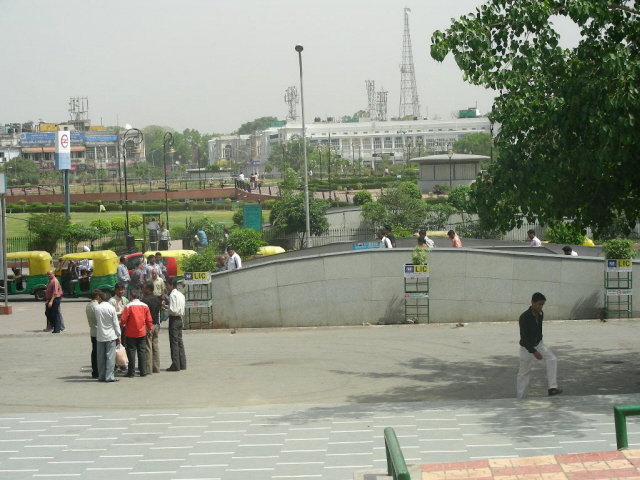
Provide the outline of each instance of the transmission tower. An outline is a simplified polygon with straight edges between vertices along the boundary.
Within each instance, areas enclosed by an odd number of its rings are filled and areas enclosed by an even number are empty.
[[[288,113],[287,118],[294,121],[298,119],[297,111],[298,97],[296,86],[292,86],[287,88],[284,99],[288,106]]]
[[[69,104],[69,113],[72,120],[77,121],[88,120],[88,97],[71,97]]]
[[[375,86],[375,82],[372,80],[365,80],[366,85],[368,102],[368,114],[372,122],[378,120],[377,115],[376,97]]]
[[[387,121],[387,99],[388,91],[382,91],[377,92],[376,110],[377,108],[377,116],[376,118],[380,121]]]
[[[420,117],[420,111],[413,59],[409,26],[409,13],[412,11],[408,8],[404,8],[404,31],[403,42],[402,65],[400,66],[401,76],[401,88],[399,117],[403,118],[408,116],[415,117]]]

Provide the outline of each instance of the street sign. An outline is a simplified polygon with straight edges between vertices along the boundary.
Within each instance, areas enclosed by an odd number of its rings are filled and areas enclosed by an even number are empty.
[[[353,250],[359,250],[378,249],[382,248],[381,246],[381,242],[377,241],[373,241],[371,242],[353,242]]]
[[[184,272],[184,283],[187,285],[203,284],[207,284],[211,283],[211,279],[210,272]]]
[[[608,272],[632,272],[632,259],[605,259],[605,270]]]
[[[427,293],[413,292],[415,293],[405,293],[404,296],[405,299],[425,299],[429,298],[429,294]]]
[[[203,300],[185,301],[185,307],[188,308],[204,308],[211,307],[212,305],[212,301],[211,299],[209,300]]]
[[[71,167],[70,153],[71,133],[72,132],[65,130],[55,132],[55,151],[54,155],[55,159],[55,169],[60,170],[69,170]]]
[[[632,290],[630,289],[608,289],[606,293],[608,297],[609,296],[632,296]]]
[[[408,265],[404,265],[404,278],[429,278],[429,269],[428,265],[412,265],[406,264]]]

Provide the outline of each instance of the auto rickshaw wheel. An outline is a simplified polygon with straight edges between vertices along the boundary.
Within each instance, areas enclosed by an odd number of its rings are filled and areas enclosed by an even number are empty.
[[[45,290],[43,289],[39,289],[34,292],[34,296],[36,300],[43,301],[45,300]]]

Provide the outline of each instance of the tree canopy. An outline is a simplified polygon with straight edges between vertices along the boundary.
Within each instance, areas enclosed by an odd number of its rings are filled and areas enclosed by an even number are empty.
[[[425,219],[427,212],[426,204],[422,199],[421,192],[415,183],[409,182],[396,182],[390,187],[384,189],[377,201],[365,203],[362,208],[362,217],[376,227],[380,227],[384,225],[389,225],[393,226],[394,230],[398,227],[402,227],[414,231],[424,225]]]
[[[305,239],[306,223],[304,197],[303,192],[295,195],[286,192],[281,199],[275,202],[270,212],[269,220],[272,226],[277,229],[286,233],[294,233],[298,235],[300,248],[303,248]],[[329,201],[310,197],[309,203],[310,231],[311,235],[321,235],[327,232],[329,225],[326,215],[327,210],[329,206]]]
[[[494,142],[501,156],[473,186],[475,203],[482,222],[504,230],[517,225],[525,218],[547,223],[569,216],[579,228],[590,226],[597,231],[610,225],[618,215],[624,214],[630,222],[636,222],[640,209],[640,197],[637,193],[640,176],[639,130],[635,122],[640,114],[640,96],[638,90],[640,75],[640,18],[637,3],[624,0],[489,0],[473,13],[458,19],[444,32],[436,31],[432,37],[431,56],[441,62],[451,52],[468,82],[496,90],[498,94],[489,119],[502,125]],[[559,17],[574,24],[581,35],[575,46],[565,46],[554,24]]]
[[[5,163],[2,167],[2,170],[6,175],[8,185],[24,185],[28,183],[33,184],[37,184],[41,175],[38,166],[35,162],[26,159],[22,157],[15,157]]]
[[[264,117],[256,118],[255,120],[242,124],[237,131],[236,134],[241,135],[248,134],[252,134],[258,131],[262,131],[270,126],[271,122],[275,122],[279,120],[275,117],[271,116],[266,116]]]

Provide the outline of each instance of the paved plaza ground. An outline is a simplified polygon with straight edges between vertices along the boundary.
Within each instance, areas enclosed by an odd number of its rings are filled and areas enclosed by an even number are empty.
[[[115,384],[100,384],[90,379],[88,329],[82,300],[66,300],[62,303],[67,331],[59,336],[44,332],[44,305],[31,299],[12,302],[14,315],[0,317],[0,347],[4,364],[0,374],[0,478],[78,477],[100,478],[218,479],[321,478],[331,480],[350,480],[357,469],[384,468],[383,428],[394,426],[408,463],[435,463],[615,450],[612,405],[640,403],[640,356],[637,349],[640,320],[545,322],[545,341],[559,358],[559,380],[566,393],[558,397],[547,398],[542,362],[534,371],[530,400],[515,400],[518,345],[518,323],[470,323],[463,327],[432,325],[368,326],[342,328],[188,331],[184,334],[189,369],[178,373],[164,372],[143,378],[123,378]],[[161,331],[161,367],[170,366],[167,329]],[[640,428],[631,416],[629,426],[631,447],[640,447]]]

